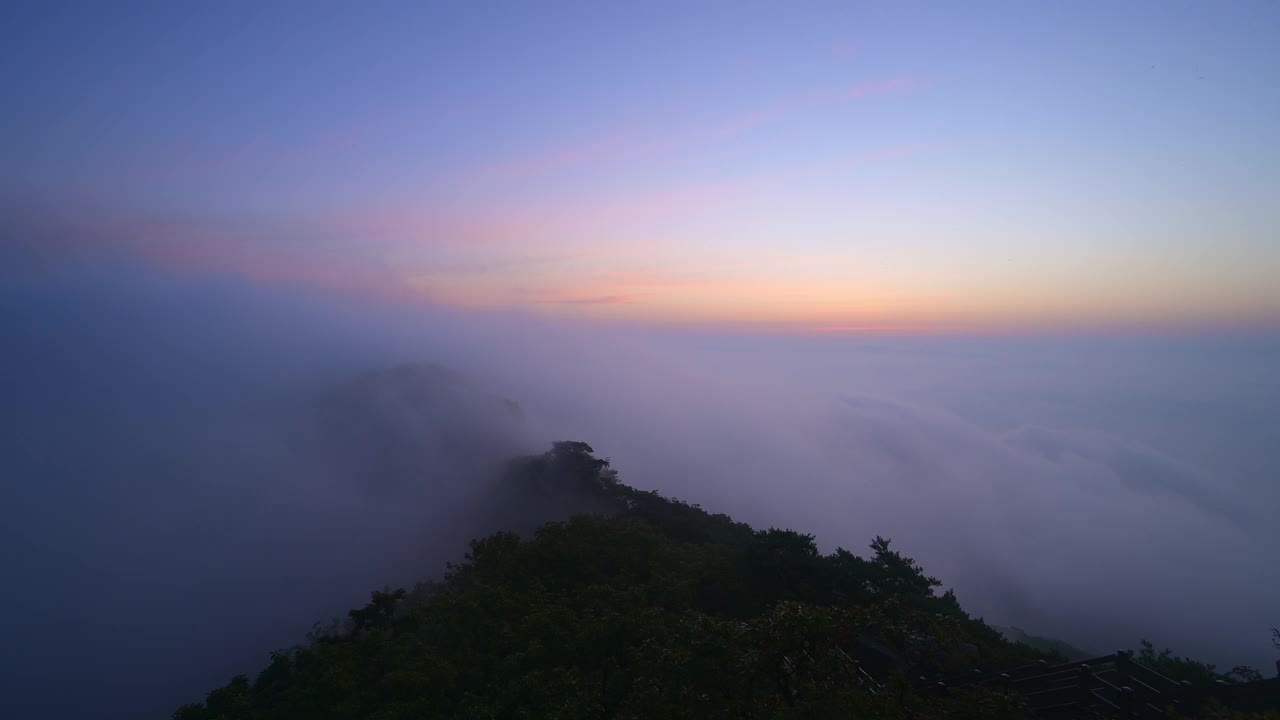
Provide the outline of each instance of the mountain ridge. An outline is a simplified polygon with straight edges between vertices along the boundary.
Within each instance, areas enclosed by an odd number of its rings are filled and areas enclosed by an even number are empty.
[[[346,622],[315,634],[307,644],[273,653],[270,664],[252,681],[244,674],[173,714],[176,720],[228,718],[373,718],[486,717],[490,718],[795,717],[1029,717],[1018,697],[980,686],[938,692],[916,684],[912,677],[1066,660],[1059,652],[1011,642],[995,628],[964,612],[956,596],[883,537],[873,538],[867,559],[840,548],[824,556],[810,535],[774,528],[759,531],[722,514],[629,487],[585,442],[556,442],[548,452],[511,461],[499,486],[509,508],[553,510],[566,517],[522,534],[504,531],[473,541],[464,562],[449,565],[444,579],[402,589],[375,591],[368,606],[349,612]]]

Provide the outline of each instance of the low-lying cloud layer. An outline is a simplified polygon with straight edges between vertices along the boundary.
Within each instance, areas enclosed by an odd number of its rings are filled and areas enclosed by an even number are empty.
[[[1269,669],[1279,546],[1280,344],[1268,339],[790,338],[670,334],[550,324],[533,319],[301,296],[232,280],[181,278],[101,263],[80,268],[32,266],[29,279],[0,278],[3,407],[0,411],[0,475],[6,478],[1,520],[10,589],[0,607],[17,628],[2,672],[23,716],[160,716],[237,672],[253,671],[271,650],[301,641],[312,623],[341,613],[373,588],[426,577],[461,551],[467,535],[490,529],[476,512],[497,461],[556,439],[584,439],[612,460],[626,483],[675,495],[751,522],[814,531],[821,546],[861,549],[874,534],[889,536],[956,591],[972,613],[1094,649],[1133,645],[1140,636],[1225,665],[1247,662]],[[405,380],[383,371],[406,363],[426,363]],[[55,693],[69,672],[83,696]]]
[[[754,523],[787,525],[815,532],[821,545],[861,548],[872,534],[888,535],[956,589],[970,611],[1102,651],[1148,638],[1227,666],[1243,661],[1270,670],[1269,627],[1280,582],[1270,563],[1280,543],[1274,520],[1280,492],[1272,480],[1280,469],[1280,345],[1261,339],[806,339],[685,337],[648,342],[662,352],[618,351],[627,363],[596,359],[597,378],[578,377],[580,406],[565,406],[557,420],[572,425],[607,451],[629,481],[726,510]],[[533,406],[556,406],[554,396]]]

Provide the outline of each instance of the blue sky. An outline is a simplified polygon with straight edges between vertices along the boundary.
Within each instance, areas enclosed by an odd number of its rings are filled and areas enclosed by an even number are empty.
[[[1280,127],[1280,13],[1269,3],[851,4],[652,4],[631,8],[549,3],[497,5],[231,3],[200,8],[127,3],[10,7],[2,77],[9,110],[0,121],[0,200],[12,211],[6,241],[61,253],[125,253],[179,272],[236,273],[260,281],[455,305],[510,308],[611,322],[801,330],[887,328],[934,329],[1160,325],[1273,325],[1280,316],[1280,244],[1273,239],[1280,206],[1280,155],[1273,128]]]

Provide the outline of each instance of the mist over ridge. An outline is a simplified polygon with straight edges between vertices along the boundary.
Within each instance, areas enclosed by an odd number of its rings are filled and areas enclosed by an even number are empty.
[[[17,686],[41,687],[49,663],[67,663],[98,696],[66,699],[67,708],[109,700],[119,707],[164,709],[273,650],[301,640],[310,626],[359,602],[371,588],[429,577],[475,534],[496,529],[483,513],[485,492],[500,462],[562,438],[588,441],[631,485],[690,500],[758,526],[784,526],[815,533],[820,547],[862,547],[873,534],[888,536],[944,581],[976,615],[1090,648],[1130,647],[1142,636],[1214,662],[1269,667],[1268,622],[1280,583],[1270,562],[1280,541],[1271,516],[1280,504],[1276,440],[1280,435],[1280,344],[1268,337],[1198,338],[750,337],[592,328],[522,316],[380,302],[353,303],[221,277],[188,278],[122,264],[110,272],[65,266],[0,285],[6,405],[2,416],[5,545],[20,592],[4,597],[5,614],[25,617],[6,676]],[[173,697],[153,697],[135,678],[172,673]],[[215,648],[211,657],[189,658],[185,647]]]

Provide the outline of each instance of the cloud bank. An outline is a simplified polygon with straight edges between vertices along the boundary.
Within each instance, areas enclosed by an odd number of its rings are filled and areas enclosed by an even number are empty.
[[[1280,344],[1273,338],[1171,338],[783,337],[650,332],[554,323],[521,315],[463,312],[378,298],[346,299],[96,261],[91,264],[33,265],[0,281],[0,330],[5,340],[0,472],[7,480],[0,524],[12,591],[1,600],[6,617],[21,619],[2,673],[23,715],[161,715],[235,673],[254,670],[270,650],[301,641],[310,626],[361,602],[369,589],[428,577],[485,523],[470,511],[484,497],[494,461],[560,439],[584,439],[613,460],[624,481],[725,511],[754,524],[788,526],[816,534],[821,546],[860,549],[875,534],[889,536],[956,591],[970,612],[1102,652],[1146,637],[1221,664],[1271,665],[1268,635],[1280,582],[1274,571],[1280,462]],[[69,671],[85,695],[61,698],[52,691]],[[385,371],[406,362],[433,368],[404,381]]]

